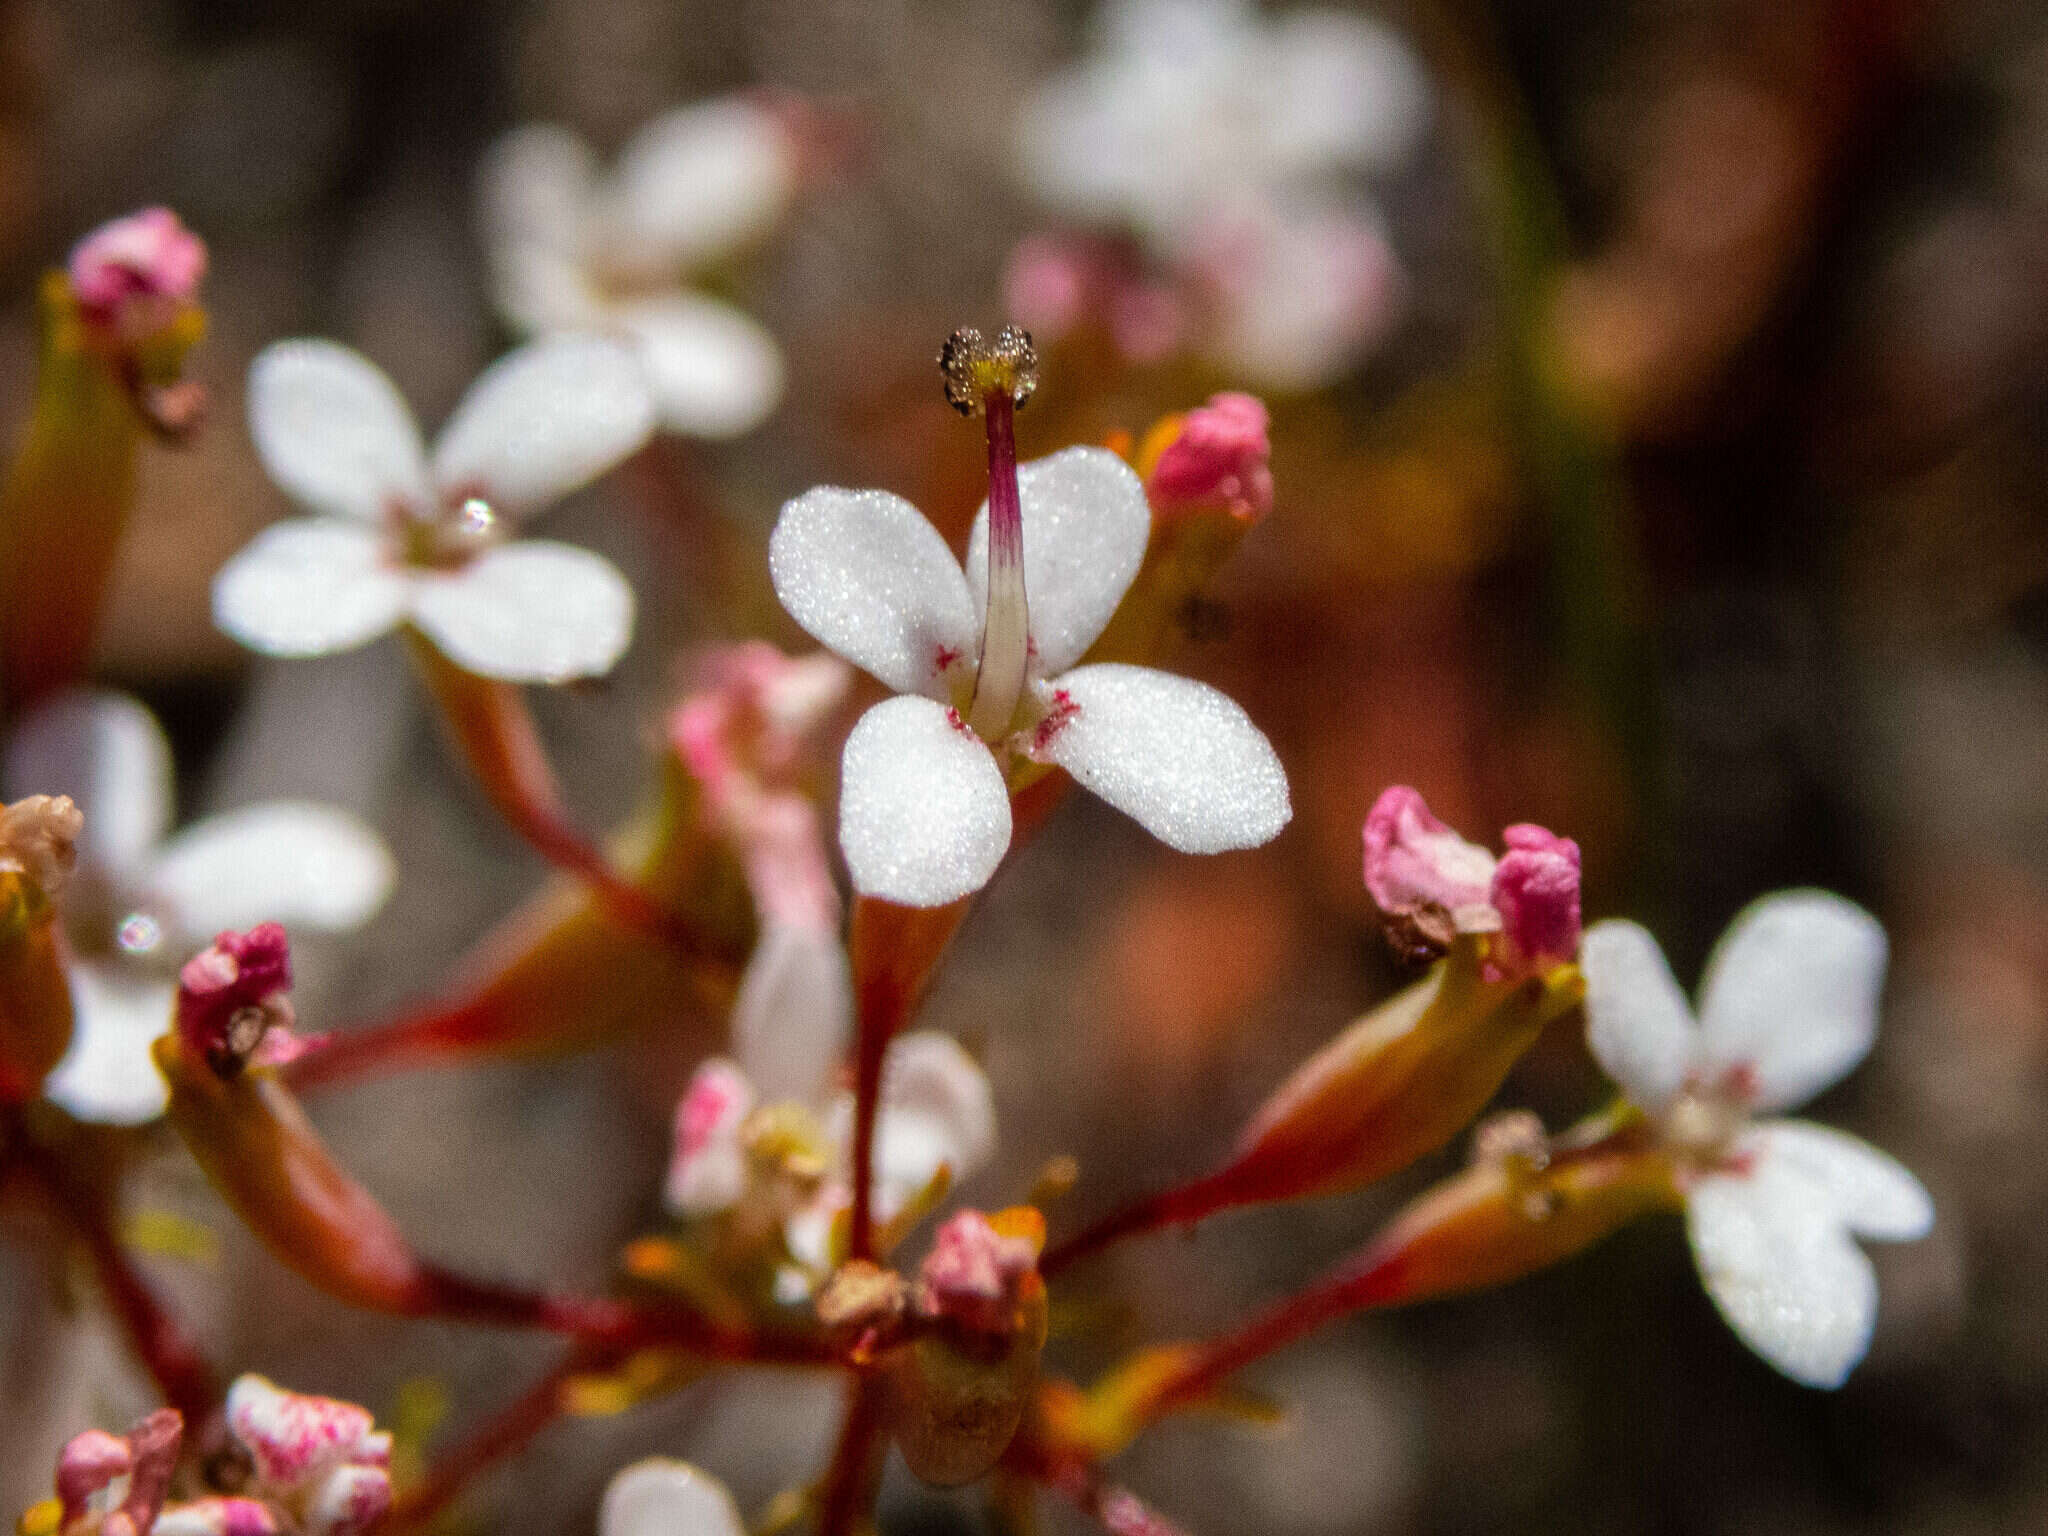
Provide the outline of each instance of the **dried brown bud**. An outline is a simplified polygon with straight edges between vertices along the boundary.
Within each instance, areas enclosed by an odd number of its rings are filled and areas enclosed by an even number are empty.
[[[948,402],[964,416],[974,416],[983,410],[988,397],[1003,394],[1019,407],[1027,401],[1037,386],[1037,357],[1028,331],[1008,324],[990,341],[974,328],[959,328],[945,341],[938,358]]]
[[[76,866],[76,841],[82,831],[83,815],[68,796],[32,795],[0,809],[0,870],[20,874],[35,883],[47,895],[56,895]]]
[[[908,1283],[895,1271],[865,1260],[851,1260],[839,1268],[818,1295],[815,1305],[819,1320],[827,1329],[864,1331],[891,1326],[902,1317],[908,1303]]]

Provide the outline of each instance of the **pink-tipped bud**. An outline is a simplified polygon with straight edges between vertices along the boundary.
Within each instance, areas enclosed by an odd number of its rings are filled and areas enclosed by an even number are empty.
[[[67,265],[73,294],[87,318],[127,343],[144,340],[163,328],[196,293],[207,266],[206,245],[167,208],[153,207],[100,226],[74,246]]]
[[[371,1529],[389,1508],[393,1497],[390,1473],[386,1465],[355,1462],[334,1469],[324,1479],[307,1502],[305,1525],[306,1536],[360,1536]]]
[[[279,1517],[270,1506],[256,1499],[236,1496],[214,1496],[172,1506],[163,1510],[149,1536],[276,1536],[284,1529]]]
[[[281,924],[264,923],[240,935],[229,930],[218,935],[212,946],[197,955],[180,970],[175,1022],[182,1040],[221,1077],[232,1077],[255,1059],[272,1029],[289,1029],[293,1019],[288,993],[291,983],[289,941]],[[275,1048],[262,1059],[276,1056]]]
[[[1577,843],[1533,824],[1518,824],[1505,829],[1502,839],[1508,850],[1500,860],[1491,885],[1491,901],[1501,917],[1503,943],[1513,959],[1527,965],[1570,961],[1577,956],[1581,932],[1581,856]]]
[[[1001,1334],[1014,1325],[1020,1281],[1035,1270],[1039,1247],[1027,1236],[1001,1234],[982,1212],[965,1209],[940,1226],[931,1251],[920,1270],[917,1301],[919,1312],[927,1318],[944,1319],[976,1333]]]
[[[73,1437],[60,1451],[54,1486],[62,1508],[62,1524],[68,1528],[84,1511],[88,1501],[117,1478],[128,1475],[134,1465],[129,1439],[98,1430],[90,1430]]]
[[[1163,514],[1198,505],[1221,503],[1237,518],[1256,523],[1271,509],[1274,493],[1266,408],[1256,397],[1241,392],[1213,395],[1208,405],[1191,410],[1183,417],[1179,435],[1163,450],[1147,482],[1147,492],[1155,509]]]
[[[1385,916],[1400,926],[1414,948],[1442,950],[1457,933],[1494,931],[1500,925],[1490,897],[1497,861],[1484,849],[1469,843],[1431,813],[1419,790],[1398,784],[1382,793],[1365,820],[1363,874],[1366,888]]]

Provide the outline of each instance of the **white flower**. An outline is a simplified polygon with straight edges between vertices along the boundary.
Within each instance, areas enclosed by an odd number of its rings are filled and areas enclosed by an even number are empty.
[[[675,109],[652,120],[631,141],[608,176],[600,175],[593,151],[569,130],[537,124],[515,130],[494,146],[481,176],[482,217],[500,307],[513,325],[528,333],[601,330],[631,339],[641,350],[664,427],[687,435],[722,438],[748,431],[771,412],[783,391],[783,364],[775,341],[758,323],[731,305],[684,286],[684,276],[760,240],[787,211],[798,186],[798,155],[788,126],[773,111],[745,97],[736,96]]]
[[[358,926],[381,906],[394,880],[393,861],[378,835],[354,817],[327,806],[288,800],[223,812],[168,836],[173,809],[170,751],[150,712],[124,694],[79,692],[57,696],[23,719],[7,749],[4,778],[8,786],[60,786],[85,812],[78,867],[61,900],[76,1021],[71,1048],[45,1082],[44,1095],[80,1119],[129,1125],[161,1114],[167,1091],[149,1055],[149,1042],[169,1027],[179,963],[218,932],[270,921],[331,932]]]
[[[1743,1341],[1784,1374],[1810,1387],[1838,1387],[1868,1349],[1877,1303],[1875,1274],[1853,1238],[1903,1241],[1925,1235],[1935,1214],[1925,1189],[1898,1163],[1852,1136],[1805,1121],[1752,1116],[1797,1106],[1843,1077],[1863,1059],[1874,1040],[1887,946],[1881,926],[1856,905],[1822,891],[1792,891],[1763,898],[1737,917],[1708,962],[1696,1021],[1654,938],[1634,923],[1607,920],[1586,931],[1581,951],[1590,1047],[1603,1067],[1648,1115],[1679,1166],[1691,1243],[1706,1288],[1723,1316]]]
[[[599,1515],[599,1536],[745,1536],[746,1529],[730,1494],[719,1480],[686,1463],[658,1456],[633,1463],[614,1475],[604,1492]]]
[[[410,621],[460,667],[507,682],[557,682],[603,674],[616,662],[630,638],[634,596],[620,572],[596,554],[554,541],[509,538],[513,525],[609,470],[640,447],[652,430],[652,406],[639,363],[629,349],[603,338],[560,336],[530,344],[502,357],[477,380],[427,455],[414,419],[390,381],[360,354],[328,340],[290,340],[266,348],[250,369],[249,410],[254,442],[273,480],[316,516],[283,521],[266,529],[218,573],[213,593],[216,622],[244,645],[275,656],[316,656],[353,648]]]
[[[1177,850],[1205,853],[1259,845],[1276,834],[1291,815],[1285,778],[1268,742],[1234,702],[1208,686],[1147,668],[1112,663],[1075,667],[1111,617],[1141,566],[1151,519],[1140,480],[1114,453],[1077,447],[1017,468],[1022,553],[1007,538],[991,546],[987,504],[975,525],[963,571],[934,527],[906,500],[883,491],[817,487],[785,505],[770,541],[771,575],[784,608],[813,636],[899,692],[865,713],[848,738],[842,762],[840,841],[858,891],[907,905],[940,906],[984,886],[1006,852],[1012,831],[1006,767],[1016,757],[1055,764]]]

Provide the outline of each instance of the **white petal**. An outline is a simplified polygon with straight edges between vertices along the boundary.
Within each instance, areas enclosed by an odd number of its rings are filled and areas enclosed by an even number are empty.
[[[956,658],[975,659],[979,644],[974,602],[958,564],[936,529],[905,499],[881,490],[856,490],[816,487],[784,505],[770,539],[769,558],[773,587],[788,613],[813,637],[901,693],[924,692]]]
[[[739,1132],[758,1101],[754,1087],[737,1064],[722,1057],[700,1063],[677,1106],[670,1166],[665,1183],[664,1197],[669,1209],[683,1216],[707,1216],[730,1208],[747,1193],[750,1165]]]
[[[1635,922],[1612,919],[1593,924],[1583,935],[1578,963],[1586,984],[1585,1009],[1589,1049],[1602,1068],[1641,1109],[1659,1112],[1678,1092],[1694,1063],[1699,1041],[1690,1008],[1655,938]]]
[[[404,612],[410,587],[409,576],[387,563],[385,538],[378,530],[339,518],[290,519],[263,530],[216,574],[212,593],[215,622],[224,632],[250,648],[269,655],[291,657],[319,655],[351,649],[383,634],[396,624]]]
[[[517,330],[528,335],[559,331],[602,331],[612,323],[603,296],[584,267],[574,257],[534,241],[515,241],[494,247],[489,256],[493,297],[507,320]]]
[[[977,1172],[993,1157],[997,1141],[992,1087],[980,1065],[951,1037],[935,1031],[912,1031],[892,1042],[886,1055],[877,1132],[876,1177],[888,1204],[897,1208],[928,1186],[942,1164],[949,1166],[955,1186]]]
[[[498,139],[487,153],[479,173],[478,210],[486,241],[494,245],[516,242],[535,242],[573,256],[581,243],[590,215],[597,174],[595,153],[580,137],[559,125],[535,124],[514,129]]]
[[[1031,637],[1036,649],[1039,677],[1063,672],[1079,660],[1106,625],[1140,568],[1150,536],[1151,516],[1141,480],[1122,458],[1102,448],[1074,447],[1018,467],[1023,530],[1025,575]],[[979,613],[986,608],[988,506],[984,501],[973,528],[964,565]]]
[[[638,343],[645,372],[662,427],[686,435],[713,438],[735,437],[762,423],[780,401],[784,385],[784,367],[780,348],[765,327],[731,305],[692,294],[680,293],[619,305],[610,318]]]
[[[731,1496],[720,1482],[687,1463],[663,1458],[649,1458],[632,1464],[615,1475],[606,1488],[599,1515],[599,1536],[745,1536],[745,1530]]]
[[[1814,889],[1775,893],[1752,904],[1732,922],[1708,961],[1701,988],[1700,1018],[1706,1057],[1720,1066],[1753,1065],[1761,1085],[1757,1108],[1772,1109],[1798,1105],[1838,1080],[1862,1060],[1873,1044],[1888,949],[1883,929],[1869,913],[1843,898]]]
[[[477,379],[436,442],[432,477],[445,497],[480,494],[502,513],[525,514],[550,504],[608,471],[636,451],[653,430],[653,406],[644,371],[633,347],[604,337],[560,334],[526,344],[499,359]]]
[[[1261,85],[1264,147],[1272,172],[1309,174],[1341,164],[1372,168],[1394,168],[1408,159],[1429,119],[1430,93],[1427,77],[1415,52],[1388,27],[1364,17],[1322,10],[1294,13],[1275,24],[1263,56],[1265,72]]]
[[[1857,1137],[1825,1126],[1797,1120],[1775,1120],[1756,1124],[1751,1135],[1763,1146],[1763,1155],[1793,1168],[1827,1191],[1838,1217],[1854,1232],[1869,1239],[1908,1241],[1924,1237],[1933,1226],[1933,1201],[1916,1177],[1895,1160]]]
[[[69,1049],[44,1083],[43,1095],[78,1119],[95,1123],[132,1125],[148,1122],[163,1112],[168,1090],[150,1054],[150,1043],[169,1028],[176,994],[171,982],[126,976],[117,966],[80,962],[71,965],[70,978],[76,1025]]]
[[[1078,782],[1133,818],[1156,838],[1185,853],[1212,853],[1264,844],[1286,826],[1292,812],[1284,773],[1268,741],[1234,701],[1207,685],[1152,669],[1118,664],[1082,667],[1052,680],[1050,687],[1073,708],[1063,724],[1041,726],[1031,755],[1064,767]]]
[[[632,629],[635,599],[627,581],[608,561],[589,551],[552,541],[525,539],[493,548],[458,572],[421,575],[414,590],[412,617],[449,659],[475,673],[509,682],[556,683],[607,673],[627,648]]]
[[[1876,1312],[1876,1281],[1868,1259],[1856,1246],[1826,1190],[1788,1162],[1764,1156],[1745,1174],[1716,1174],[1700,1179],[1687,1196],[1688,1231],[1704,1284],[1724,1319],[1749,1347],[1789,1378],[1811,1387],[1837,1388],[1867,1351]]]
[[[897,696],[868,710],[850,733],[842,757],[840,840],[857,891],[913,907],[941,906],[981,888],[994,873],[1010,843],[1011,817],[1006,784],[990,750],[944,706],[918,696]]]
[[[202,942],[225,929],[246,929],[266,920],[330,931],[350,930],[364,922],[385,902],[395,878],[394,860],[377,832],[356,817],[332,806],[282,800],[229,811],[193,824],[166,843],[146,882],[188,941]]]
[[[852,995],[849,962],[836,933],[771,920],[765,923],[745,971],[731,1013],[732,1047],[746,1074],[767,1101],[821,1102],[852,1034]]]
[[[292,498],[315,511],[378,520],[394,500],[416,505],[427,496],[421,439],[409,408],[385,374],[354,350],[324,339],[299,339],[272,344],[251,365],[248,387],[249,422],[255,445],[272,479]]]
[[[172,763],[168,742],[152,714],[134,698],[113,692],[80,690],[63,693],[40,705],[21,721],[6,749],[5,798],[11,801],[33,794],[68,794],[86,815],[78,849],[82,865],[119,886],[131,883],[170,825],[173,794]]]
[[[764,236],[787,209],[797,188],[797,164],[791,139],[775,115],[741,96],[683,106],[653,119],[625,146],[614,172],[612,214],[627,262],[670,274],[726,254]]]

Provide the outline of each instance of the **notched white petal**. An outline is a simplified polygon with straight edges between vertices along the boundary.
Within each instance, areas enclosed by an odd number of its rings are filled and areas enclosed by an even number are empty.
[[[1933,1200],[1919,1180],[1899,1162],[1859,1138],[1833,1128],[1798,1120],[1775,1120],[1756,1125],[1752,1134],[1763,1156],[1782,1162],[1825,1190],[1840,1219],[1861,1237],[1889,1241],[1912,1241],[1927,1235],[1935,1219]]]
[[[201,820],[169,840],[146,879],[149,891],[178,923],[184,938],[197,943],[224,929],[245,929],[267,920],[336,932],[363,924],[384,903],[396,878],[395,862],[381,837],[358,818],[337,808],[308,802],[280,801],[244,807]]]
[[[884,491],[818,487],[786,503],[770,539],[769,558],[773,585],[787,612],[813,637],[901,693],[927,692],[947,664],[979,654],[978,630],[973,601],[960,568],[939,533],[907,500]]]
[[[413,618],[449,659],[477,674],[509,682],[557,683],[606,674],[627,648],[632,629],[635,602],[629,583],[607,560],[589,551],[553,541],[522,539],[491,550],[457,572],[419,576],[413,599]]]
[[[766,328],[734,306],[715,300],[681,292],[619,305],[610,319],[636,341],[662,427],[688,436],[734,438],[762,423],[780,401],[786,376],[780,348]]]
[[[283,521],[262,531],[215,575],[212,593],[214,616],[218,628],[251,649],[273,656],[300,657],[335,653],[366,643],[391,629],[405,613],[410,577],[386,563],[384,535],[369,526],[338,518],[312,518]]]
[[[539,510],[602,475],[636,451],[654,430],[653,401],[641,363],[632,345],[600,336],[560,334],[526,344],[498,360],[475,382],[436,443],[433,478],[444,495],[480,494],[501,512],[520,514]]]
[[[1718,1174],[1701,1179],[1687,1195],[1688,1231],[1704,1284],[1721,1315],[1748,1346],[1787,1377],[1813,1388],[1838,1388],[1867,1351],[1876,1316],[1877,1286],[1869,1260],[1857,1247],[1825,1190],[1787,1163],[1765,1157],[1747,1174]]]
[[[1635,922],[1612,919],[1593,924],[1583,935],[1578,963],[1586,984],[1585,1010],[1589,1048],[1601,1067],[1642,1108],[1657,1113],[1676,1096],[1694,1062],[1698,1041],[1691,1010],[1655,938]]]
[[[1065,768],[1078,782],[1130,816],[1160,840],[1184,853],[1212,853],[1264,844],[1286,825],[1292,813],[1285,775],[1268,741],[1234,701],[1207,685],[1152,669],[1116,664],[1082,667],[1052,680],[1054,711],[1032,741],[1032,755]]]
[[[849,735],[842,759],[840,841],[857,891],[916,908],[941,906],[981,888],[994,873],[1010,843],[1011,817],[1006,783],[989,749],[960,723],[951,710],[928,699],[907,695],[886,700],[866,712]]]
[[[1700,1019],[1705,1055],[1718,1065],[1752,1064],[1760,1084],[1759,1109],[1796,1107],[1844,1076],[1866,1056],[1874,1040],[1887,957],[1886,936],[1875,918],[1847,899],[1819,890],[1795,890],[1765,896],[1736,917],[1709,959],[1701,989]]]
[[[78,846],[81,864],[123,885],[135,877],[170,825],[173,795],[172,766],[169,745],[153,714],[128,695],[99,690],[73,690],[41,703],[22,719],[5,751],[5,799],[11,801],[33,794],[68,794],[86,815]]]
[[[426,493],[422,444],[410,410],[389,379],[363,356],[335,342],[310,338],[276,342],[257,357],[251,367],[248,386],[249,423],[255,445],[272,479],[293,499],[318,512],[375,520],[394,498],[417,503]]]
[[[745,1536],[745,1528],[729,1493],[718,1480],[684,1462],[658,1457],[639,1461],[618,1472],[607,1486],[598,1516],[599,1536]]]
[[[1030,629],[1040,677],[1063,672],[1079,660],[1108,623],[1142,563],[1150,535],[1151,515],[1140,479],[1120,457],[1104,449],[1077,446],[1018,467]],[[964,565],[979,614],[986,606],[988,506],[985,501],[974,524]]]

